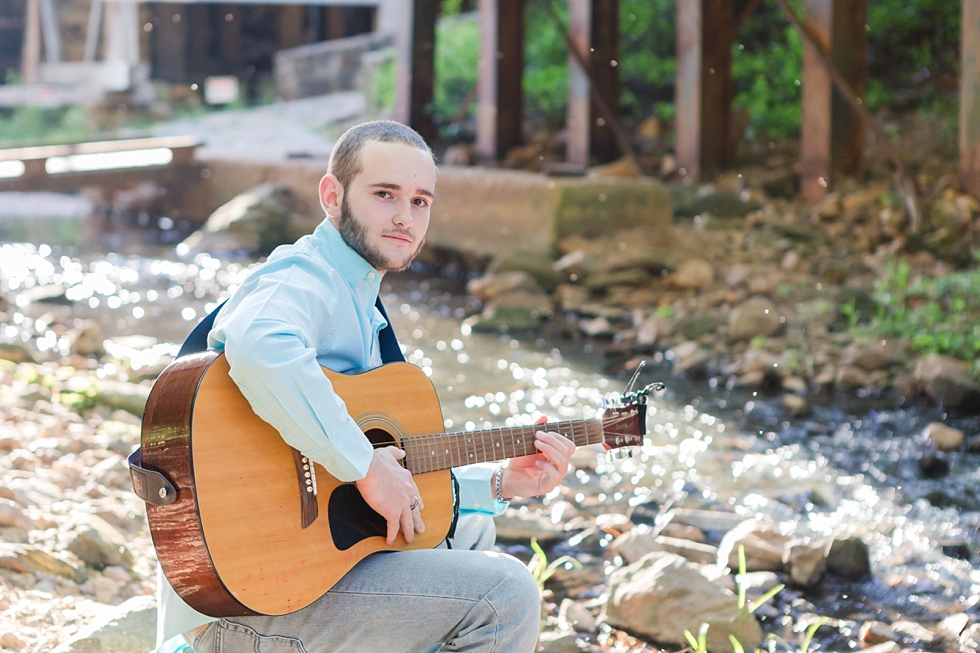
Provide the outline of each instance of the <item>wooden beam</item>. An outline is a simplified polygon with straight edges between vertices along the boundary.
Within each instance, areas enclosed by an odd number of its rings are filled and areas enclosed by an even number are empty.
[[[429,111],[434,95],[435,33],[436,23],[439,11],[440,0],[414,0],[412,46],[409,125],[419,133],[427,142],[433,143],[437,136],[437,131]]]
[[[962,38],[961,99],[960,108],[959,171],[961,183],[965,189],[976,197],[980,197],[980,0],[963,0]]]
[[[574,46],[579,54],[579,58],[568,52],[569,95],[567,114],[567,162],[588,168],[590,162],[592,124],[591,113],[591,91],[588,76],[579,63],[582,59],[592,68],[591,46],[592,42],[592,0],[569,0],[569,25],[570,47]]]
[[[731,163],[733,151],[731,132],[732,116],[731,103],[734,93],[734,88],[731,71],[735,21],[734,0],[690,0],[678,3],[677,25],[676,144],[675,148],[681,175],[687,179],[697,182],[706,171],[724,168]]]
[[[85,61],[94,61],[96,57],[103,19],[103,12],[104,4],[103,0],[93,0],[90,8],[83,59]]]
[[[831,60],[835,67],[842,75],[856,95],[863,100],[866,95],[867,73],[867,0],[834,0]],[[864,173],[864,160],[865,127],[861,115],[853,110],[842,95],[835,88],[831,97],[831,163],[833,171],[861,178]]]
[[[152,32],[152,42],[155,55],[153,59],[154,63],[153,77],[176,83],[187,83],[192,76],[187,69],[189,45],[188,25],[190,24],[190,6],[175,4],[164,4],[153,7],[158,20]]]
[[[478,0],[481,30],[478,87],[478,105],[476,155],[481,162],[492,162],[503,158],[509,150],[523,142],[523,99],[522,80],[523,74],[524,0]]]
[[[598,92],[604,99],[616,120],[620,118],[619,47],[619,0],[593,0],[592,5],[591,61],[592,77],[596,82]],[[627,153],[620,151],[613,128],[602,114],[593,97],[591,104],[591,154],[601,163],[608,162]]]
[[[822,63],[814,45],[805,40],[804,45],[802,90],[801,165],[802,172],[801,185],[802,196],[808,200],[817,200],[826,195],[830,180],[831,158],[831,102],[832,84],[830,75]],[[833,0],[806,0],[805,18],[814,36],[818,39],[824,52],[830,53],[833,24]]]
[[[41,32],[39,4],[38,0],[28,0],[26,5],[25,26],[22,50],[22,73],[23,83],[27,85],[35,83],[37,79],[41,55]]]

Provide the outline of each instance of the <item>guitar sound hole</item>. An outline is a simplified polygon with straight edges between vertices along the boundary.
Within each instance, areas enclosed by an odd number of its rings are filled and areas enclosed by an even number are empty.
[[[342,551],[348,549],[364,539],[375,536],[387,536],[387,521],[369,506],[352,483],[338,486],[331,495],[328,504],[328,511],[331,534],[336,548]],[[367,429],[364,433],[375,448],[396,444],[395,438],[385,430],[378,428]]]

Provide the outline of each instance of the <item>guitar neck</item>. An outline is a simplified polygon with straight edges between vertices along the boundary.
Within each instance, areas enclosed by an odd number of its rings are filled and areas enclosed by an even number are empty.
[[[414,474],[427,473],[475,463],[496,461],[538,453],[534,445],[535,433],[542,430],[558,432],[572,440],[578,446],[603,443],[604,439],[602,421],[597,419],[563,421],[537,425],[495,428],[479,431],[468,431],[406,437],[400,441],[406,453],[406,468]]]

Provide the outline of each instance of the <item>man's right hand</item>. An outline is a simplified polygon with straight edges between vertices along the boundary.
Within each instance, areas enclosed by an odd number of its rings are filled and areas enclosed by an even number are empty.
[[[387,545],[393,545],[400,528],[406,541],[410,543],[414,538],[415,533],[421,533],[425,530],[420,511],[424,508],[418,489],[410,472],[398,463],[406,456],[403,450],[393,446],[374,449],[372,461],[365,477],[354,483],[368,505],[387,520]],[[413,505],[417,500],[417,504],[413,510]]]

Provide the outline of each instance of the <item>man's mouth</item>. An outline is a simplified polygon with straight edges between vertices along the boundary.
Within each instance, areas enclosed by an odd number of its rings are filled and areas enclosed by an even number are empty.
[[[414,239],[408,234],[404,234],[395,232],[381,234],[384,238],[388,238],[406,244],[412,244]]]

